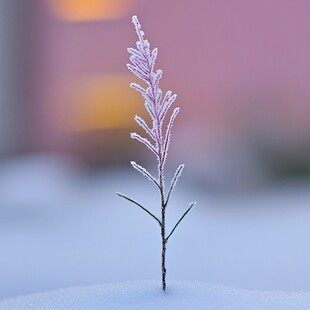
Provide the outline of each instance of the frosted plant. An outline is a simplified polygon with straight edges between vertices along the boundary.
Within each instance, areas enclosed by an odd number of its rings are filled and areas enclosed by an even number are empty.
[[[162,290],[166,291],[166,245],[177,227],[194,205],[194,203],[190,203],[188,208],[177,222],[169,234],[166,234],[166,210],[169,200],[179,178],[184,168],[184,164],[180,165],[177,169],[166,194],[164,179],[164,170],[167,158],[171,135],[172,126],[176,117],[179,112],[179,107],[174,108],[171,114],[166,130],[163,129],[163,124],[170,107],[174,102],[177,96],[169,90],[164,96],[159,86],[162,75],[162,70],[158,70],[154,71],[155,62],[158,51],[157,47],[151,51],[149,42],[144,37],[144,33],[138,20],[136,16],[131,17],[139,40],[136,43],[136,48],[128,48],[128,52],[131,54],[130,58],[131,64],[127,64],[128,69],[146,84],[145,88],[136,83],[132,83],[129,85],[143,95],[145,108],[150,116],[152,123],[151,128],[143,119],[137,115],[134,118],[138,125],[143,128],[149,138],[143,137],[136,133],[131,133],[131,138],[140,142],[146,146],[156,157],[158,164],[158,177],[154,176],[143,167],[131,160],[131,164],[134,168],[155,184],[159,191],[160,196],[161,214],[160,219],[135,200],[121,193],[116,194],[136,205],[149,214],[159,225],[161,233],[162,249],[162,253],[161,258],[162,262],[161,266],[162,272]]]

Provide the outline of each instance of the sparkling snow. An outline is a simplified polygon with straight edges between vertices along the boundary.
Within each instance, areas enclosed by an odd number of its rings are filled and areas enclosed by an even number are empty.
[[[118,284],[110,284],[98,286],[72,288],[59,290],[47,293],[26,296],[0,302],[0,310],[80,310],[100,310],[104,309],[115,310],[131,309],[138,310],[158,310],[175,309],[182,310],[186,309],[205,310],[306,310],[310,308],[310,293],[296,293],[264,292],[235,289],[216,285],[191,282],[171,282],[165,295],[159,288],[160,283],[155,281],[144,281],[142,282],[130,282]]]

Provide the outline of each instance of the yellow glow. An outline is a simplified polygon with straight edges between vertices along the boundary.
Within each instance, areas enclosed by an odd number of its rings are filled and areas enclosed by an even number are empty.
[[[87,21],[105,19],[110,19],[119,18],[127,12],[134,2],[134,0],[48,0],[51,8],[55,14],[63,19],[71,21]]]
[[[137,113],[141,115],[144,114],[143,100],[139,94],[128,86],[132,80],[132,76],[125,74],[123,75],[113,75],[87,79],[77,83],[72,103],[68,112],[68,118],[66,122],[69,126],[69,130],[74,131],[84,131],[104,129],[129,128],[134,126],[133,116]]]

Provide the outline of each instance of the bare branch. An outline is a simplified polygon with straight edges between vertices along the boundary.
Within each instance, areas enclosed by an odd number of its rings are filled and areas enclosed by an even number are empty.
[[[181,217],[176,224],[170,233],[165,239],[165,242],[168,242],[169,239],[177,227],[183,219],[194,206],[195,204],[195,202],[191,202],[189,207]]]
[[[140,204],[131,198],[130,198],[123,194],[118,192],[116,192],[117,195],[133,203],[138,206],[143,210],[146,212],[157,221],[160,226],[160,228],[162,224],[160,220],[148,210],[145,208]]]

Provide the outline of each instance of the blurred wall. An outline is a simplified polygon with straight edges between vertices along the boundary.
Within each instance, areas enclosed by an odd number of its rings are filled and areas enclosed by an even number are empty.
[[[25,44],[24,38],[27,33],[24,27],[25,17],[27,13],[27,9],[24,1],[14,0],[1,0],[0,3],[0,156],[6,156],[17,152],[23,149],[26,136],[24,134],[25,124],[26,122],[24,113],[28,98],[24,97],[25,67],[24,49],[26,45]]]
[[[143,114],[143,101],[127,85],[134,78],[128,73],[125,65],[128,61],[127,46],[134,46],[136,39],[130,16],[137,14],[153,47],[160,47],[157,67],[165,69],[162,85],[163,90],[170,89],[178,94],[177,104],[181,107],[180,117],[175,124],[170,160],[191,162],[193,173],[235,183],[246,184],[261,173],[276,171],[293,171],[297,172],[310,171],[310,110],[310,65],[309,18],[310,2],[303,0],[259,0],[213,1],[197,0],[190,2],[183,0],[159,1],[91,0],[29,0],[26,10],[20,11],[22,1],[1,1],[2,23],[13,23],[14,27],[1,27],[2,42],[1,59],[6,68],[2,83],[3,127],[2,133],[3,146],[13,144],[20,146],[26,143],[28,150],[69,153],[86,162],[113,164],[124,162],[136,154],[147,154],[128,138],[128,132],[136,129],[133,119],[134,113]],[[15,6],[15,14],[23,14],[27,21],[20,33],[12,15],[6,13]],[[5,117],[10,111],[15,111],[11,117]],[[17,84],[24,75],[24,83]],[[15,48],[21,42],[22,48]],[[19,64],[21,58],[25,63]]]

